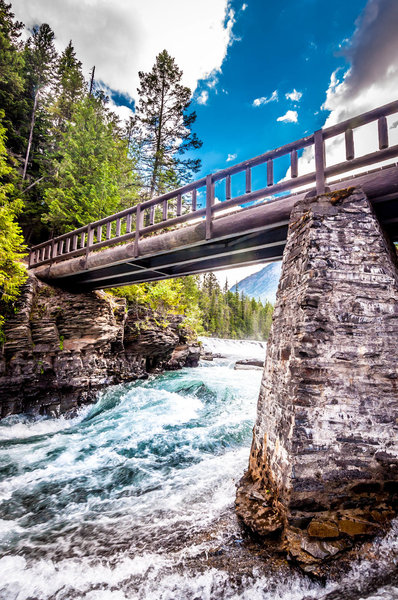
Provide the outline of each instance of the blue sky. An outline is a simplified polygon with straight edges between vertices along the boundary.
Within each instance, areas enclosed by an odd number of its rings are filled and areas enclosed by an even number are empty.
[[[110,97],[110,106],[124,119],[132,112],[138,85],[138,71],[149,71],[158,53],[166,48],[183,71],[183,83],[192,89],[192,107],[198,113],[194,129],[204,145],[196,154],[202,161],[202,170],[198,177],[252,157],[299,138],[323,126],[334,124],[398,98],[398,0],[242,0],[111,0],[11,0],[15,14],[28,27],[47,21],[55,31],[57,48],[61,52],[71,38],[87,77],[94,64],[97,78]],[[371,152],[371,135],[366,131],[355,143],[362,153]],[[250,267],[227,274],[230,282],[238,280],[254,270]],[[398,144],[398,119],[390,122],[390,139]],[[344,147],[337,144],[333,149],[333,159],[338,162],[344,158]],[[275,165],[275,180],[286,175],[287,164]],[[257,183],[258,173],[253,179],[253,188]],[[299,166],[308,166],[302,158]]]
[[[202,160],[203,172],[210,172],[225,166],[229,154],[237,156],[230,164],[241,161],[304,136],[306,132],[321,128],[328,114],[319,109],[325,101],[331,75],[338,67],[346,68],[347,62],[341,47],[354,33],[356,19],[367,3],[363,0],[336,0],[332,2],[321,0],[292,0],[265,2],[261,0],[250,0],[245,11],[240,10],[241,3],[233,2],[237,17],[233,32],[236,39],[230,46],[214,88],[209,88],[206,81],[199,82],[196,98],[205,90],[209,92],[207,104],[193,103],[198,116],[195,128],[198,135],[203,141],[203,146],[199,153]],[[277,118],[283,116],[289,109],[298,112],[298,123],[278,122]],[[276,89],[279,99],[255,107],[252,102],[257,98],[270,98]],[[301,101],[295,102],[285,96],[294,90],[302,93]]]

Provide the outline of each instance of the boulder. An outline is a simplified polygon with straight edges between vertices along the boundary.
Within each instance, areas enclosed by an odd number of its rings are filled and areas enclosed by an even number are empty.
[[[244,359],[236,361],[234,368],[236,370],[248,370],[246,369],[262,370],[264,367],[264,361],[259,359]]]

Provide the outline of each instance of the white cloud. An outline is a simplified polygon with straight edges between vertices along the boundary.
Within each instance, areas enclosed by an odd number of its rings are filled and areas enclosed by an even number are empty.
[[[203,90],[197,98],[197,103],[203,105],[207,104],[208,98],[209,98],[209,94],[208,91],[204,90]]]
[[[296,102],[299,102],[301,99],[303,94],[295,89],[292,90],[294,91],[285,94],[286,99]]]
[[[125,121],[127,120],[134,115],[133,111],[128,107],[124,105],[116,105],[112,98],[110,98],[110,102],[108,104],[109,109],[117,115],[121,121]]]
[[[234,154],[228,154],[226,161],[229,162],[235,160],[237,158],[237,154],[236,153]]]
[[[271,95],[272,96],[266,97],[255,98],[252,104],[253,106],[257,107],[261,105],[267,104],[274,101],[278,101],[278,91],[274,90]]]
[[[330,82],[322,109],[330,111],[323,127],[327,127],[398,99],[398,66],[397,62],[398,50],[398,2],[394,0],[369,0],[357,23],[357,27],[345,50],[350,66],[339,76],[340,69],[331,74]],[[372,123],[354,130],[355,157],[378,150],[377,123]],[[344,136],[340,136],[326,142],[326,161],[328,166],[345,161],[345,147]],[[313,147],[308,147],[299,160],[299,175],[314,171],[314,156]],[[388,118],[390,145],[398,144],[398,128],[394,127],[397,120],[397,114]],[[395,158],[379,163],[379,165],[397,162]],[[369,166],[351,171],[357,173],[369,169]]]
[[[242,11],[244,11],[248,8],[248,4],[244,3],[241,8]]]
[[[113,89],[134,99],[138,85],[138,70],[149,71],[154,63],[156,55],[166,48],[183,71],[183,83],[194,90],[199,79],[205,79],[211,74],[219,70],[226,55],[229,44],[233,41],[232,28],[235,21],[234,12],[228,8],[228,0],[202,0],[198,2],[188,2],[184,0],[170,0],[163,2],[156,0],[146,0],[142,2],[127,0],[53,0],[13,0],[13,9],[17,17],[29,27],[47,21],[55,32],[57,49],[62,50],[72,40],[86,75],[95,64],[97,78]]]
[[[347,46],[345,52],[350,63],[350,67],[338,80],[337,71],[332,74],[323,109],[332,111],[325,123],[327,127],[350,117],[397,99],[398,81],[398,65],[397,61],[398,51],[398,2],[394,0],[370,0],[357,23],[357,28]]]
[[[113,91],[107,86],[103,82],[99,82],[98,86],[104,93],[109,99],[107,106],[110,110],[118,116],[121,121],[129,120],[129,117],[133,116],[134,114],[132,109],[126,105],[116,104],[113,95]]]
[[[285,113],[285,114],[277,118],[278,123],[279,122],[292,123],[297,123],[298,119],[298,115],[297,111],[289,110]]]
[[[211,89],[215,88],[218,83],[218,75],[221,71],[221,69],[216,69],[209,73],[209,74],[206,80],[206,82],[207,86]]]

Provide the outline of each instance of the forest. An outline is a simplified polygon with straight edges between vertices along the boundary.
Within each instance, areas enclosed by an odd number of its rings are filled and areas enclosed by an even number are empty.
[[[182,72],[166,50],[159,53],[150,73],[140,72],[134,114],[123,123],[110,108],[109,99],[101,83],[96,81],[94,64],[87,82],[71,40],[60,54],[56,50],[54,30],[46,23],[34,27],[27,38],[23,35],[24,25],[15,19],[11,4],[0,0],[0,330],[8,311],[13,310],[21,288],[27,276],[24,260],[28,246],[73,229],[170,190],[191,180],[202,167],[194,152],[203,144],[192,130],[197,116],[190,108],[193,92],[182,84]],[[273,307],[221,287],[213,273],[201,277],[197,276],[121,288],[111,293],[127,297],[129,302],[140,302],[160,311],[183,312],[195,332],[223,337],[263,339],[268,336]]]

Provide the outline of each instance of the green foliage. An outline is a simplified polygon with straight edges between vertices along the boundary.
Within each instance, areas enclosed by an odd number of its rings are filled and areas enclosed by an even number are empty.
[[[113,115],[105,107],[101,99],[86,97],[76,104],[72,117],[60,139],[58,151],[60,156],[53,161],[53,169],[56,174],[51,181],[52,185],[45,191],[45,201],[48,207],[48,214],[43,217],[43,221],[51,225],[56,233],[62,233],[114,213],[126,206],[134,205],[137,201],[137,193],[135,185],[134,162],[128,155],[127,142],[120,137]]]
[[[44,23],[39,26],[35,26],[32,31],[32,35],[27,41],[24,52],[25,56],[25,64],[27,84],[27,90],[33,99],[35,94],[39,94],[41,99],[45,101],[51,91],[49,87],[55,81],[55,67],[57,59],[57,53],[55,49],[54,42],[55,35],[51,28],[48,24]]]
[[[199,296],[198,279],[195,275],[186,277],[127,286],[110,290],[113,295],[126,298],[129,304],[139,306],[147,306],[162,316],[164,322],[167,323],[167,314],[181,314],[185,316],[184,325],[190,329],[194,333],[203,333],[202,316],[198,303]]]
[[[48,230],[44,228],[41,222],[41,217],[46,208],[42,200],[47,176],[51,168],[50,157],[54,149],[54,136],[49,108],[52,103],[56,76],[57,55],[54,44],[54,33],[48,23],[33,28],[31,37],[27,41],[22,53],[24,64],[23,74],[24,78],[24,96],[26,108],[24,119],[20,129],[23,140],[23,147],[21,151],[24,159],[21,163],[22,181],[20,185],[23,189],[25,209],[20,221],[26,241],[30,241],[32,237],[35,243],[41,238],[48,237]]]
[[[59,57],[54,46],[55,35],[48,23],[35,26],[26,44],[19,40],[24,25],[15,21],[10,4],[0,0],[0,110],[5,110],[0,128],[0,290],[3,306],[12,305],[26,276],[25,268],[19,260],[24,249],[19,221],[26,241],[37,243],[54,234],[62,233],[136,204],[143,193],[153,196],[186,182],[200,167],[200,161],[189,157],[188,152],[201,146],[201,142],[191,130],[197,115],[189,110],[192,92],[181,84],[182,72],[165,49],[159,54],[151,71],[139,73],[140,85],[136,114],[123,127],[106,106],[106,98],[102,91],[88,97],[80,63],[71,41]],[[201,280],[194,276],[117,289],[114,294],[128,298],[129,302],[150,307],[160,315],[162,323],[166,323],[168,313],[181,313],[193,331],[226,337],[267,337],[272,315],[272,307],[220,288],[213,274],[208,274]],[[7,135],[8,161],[5,145]],[[64,342],[60,337],[60,350]]]
[[[48,110],[52,95],[52,88],[55,81],[55,67],[57,59],[57,54],[54,44],[54,33],[49,25],[44,23],[33,28],[32,36],[28,40],[24,48],[25,78],[25,90],[30,106],[30,113],[29,136],[27,142],[23,173],[23,180],[27,175],[29,169],[30,176],[38,176],[41,172],[41,168],[46,165],[46,159],[51,143],[51,127]]]
[[[200,161],[183,156],[187,151],[200,147],[201,143],[190,129],[197,116],[189,109],[192,92],[181,84],[182,73],[166,50],[159,54],[151,73],[140,73],[140,96],[135,116],[125,124],[120,124],[116,116],[106,108],[107,98],[100,90],[92,96],[82,74],[82,67],[71,41],[59,57],[54,46],[55,34],[48,23],[35,25],[27,42],[20,41],[23,24],[16,21],[7,0],[0,0],[0,108],[5,111],[4,124],[7,130],[8,150],[18,169],[19,181],[15,181],[14,195],[24,200],[24,211],[19,213],[19,221],[26,241],[33,245],[50,237],[135,204],[150,190],[151,195],[179,185],[199,169]]]
[[[18,199],[10,200],[10,195],[14,192],[14,187],[11,181],[13,170],[7,163],[7,154],[5,146],[5,128],[0,122],[0,299],[2,310],[0,317],[0,339],[2,339],[2,327],[4,323],[4,314],[8,307],[17,299],[21,286],[27,278],[26,270],[20,261],[25,249],[22,233],[16,219],[23,206],[22,202]],[[4,116],[0,110],[0,119]]]
[[[200,287],[199,306],[202,312],[206,317],[204,324],[207,333],[212,336],[227,338],[264,340],[268,338],[272,320],[273,306],[267,301],[264,306],[260,301],[245,296],[238,291],[232,292],[228,290],[227,283],[222,291],[214,274],[210,272],[204,276]]]
[[[185,322],[195,333],[227,338],[264,340],[268,338],[272,320],[273,306],[268,302],[264,305],[259,301],[249,298],[238,292],[229,292],[227,285],[222,291],[213,273],[208,273],[201,279],[197,276],[193,276],[128,286],[111,290],[112,294],[126,298],[130,304],[147,306],[167,318],[168,313],[176,313],[185,315]]]
[[[5,110],[5,115],[3,119],[3,124],[6,128],[9,147],[17,154],[21,149],[21,143],[20,128],[25,108],[23,95],[25,82],[23,73],[24,65],[24,60],[22,55],[20,38],[23,28],[23,24],[14,20],[14,15],[11,11],[11,5],[3,0],[0,0],[0,109]]]
[[[70,42],[58,60],[56,70],[56,98],[51,107],[55,131],[56,135],[65,130],[69,120],[71,122],[76,103],[82,99],[86,91],[86,87],[82,71],[82,62],[76,59],[76,54],[71,41]]]
[[[167,51],[163,50],[156,58],[156,62],[149,73],[139,72],[140,86],[138,90],[139,98],[136,110],[135,126],[136,130],[135,135],[140,151],[140,164],[149,192],[150,197],[159,194],[189,179],[191,175],[200,169],[200,159],[181,158],[189,150],[198,148],[203,144],[192,131],[191,127],[197,118],[195,112],[187,113],[191,100],[191,90],[181,84],[182,72]]]

